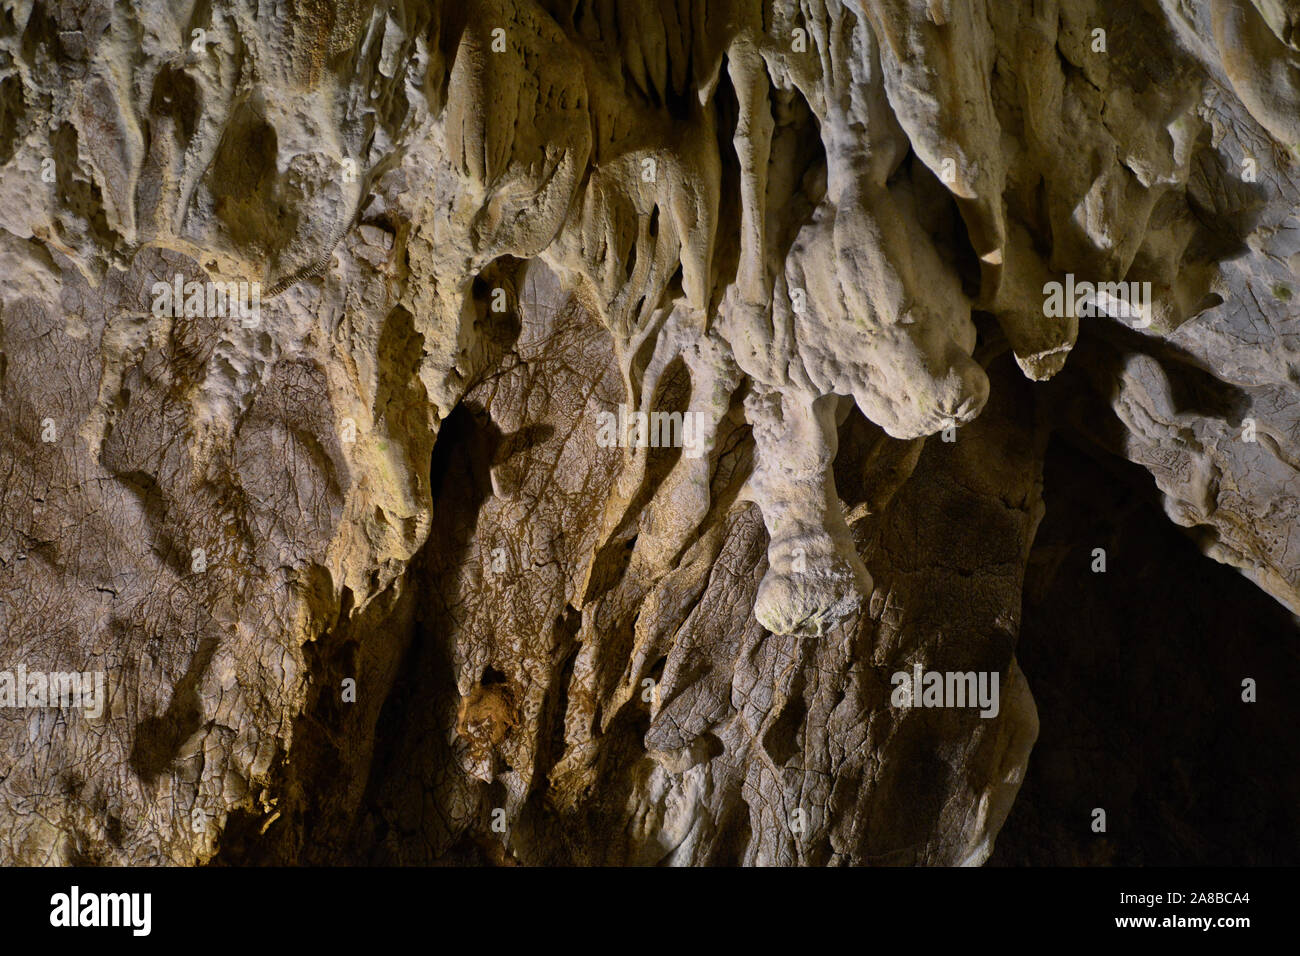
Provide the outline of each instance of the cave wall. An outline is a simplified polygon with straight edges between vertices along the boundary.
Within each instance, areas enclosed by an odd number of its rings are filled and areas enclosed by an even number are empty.
[[[12,0],[0,8],[0,670],[104,674],[103,708],[1,707],[3,863],[379,862],[977,864],[987,860],[1025,776],[1043,712],[1017,650],[1032,584],[1050,435],[1149,473],[1159,508],[1207,557],[1241,572],[1278,622],[1300,611],[1299,334],[1300,12],[1280,2],[886,0],[226,2],[179,4]],[[1000,709],[898,707],[892,677],[913,668],[999,675]],[[693,423],[689,447],[608,447],[602,416],[662,412]],[[1052,315],[1047,284],[1078,281],[1149,289],[1136,313],[1110,300]]]

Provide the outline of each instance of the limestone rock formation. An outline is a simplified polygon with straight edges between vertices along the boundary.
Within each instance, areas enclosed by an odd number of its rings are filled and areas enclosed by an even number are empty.
[[[210,3],[5,0],[0,10],[0,672],[102,674],[103,699],[81,708],[0,699],[0,861],[25,863],[382,862],[677,864],[979,864],[987,861],[1031,762],[1041,714],[1016,653],[1034,551],[1049,445],[1069,440],[1100,460],[1133,463],[1205,556],[1240,570],[1283,622],[1300,609],[1300,7],[1280,0],[466,0],[214,0]],[[996,707],[898,705],[898,674],[996,675]],[[1085,561],[1053,595],[1096,586]]]

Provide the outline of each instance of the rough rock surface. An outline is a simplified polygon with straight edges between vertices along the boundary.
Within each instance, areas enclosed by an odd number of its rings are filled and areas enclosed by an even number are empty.
[[[987,860],[1027,770],[1041,715],[1015,653],[1035,549],[1050,435],[1145,469],[1165,512],[1209,557],[1241,570],[1284,628],[1300,607],[1300,7],[1280,0],[1032,0],[534,0],[133,3],[3,0],[0,25],[0,670],[104,672],[104,711],[0,707],[0,863],[371,862],[977,864]],[[891,706],[891,676],[914,668],[1002,675],[998,713]],[[1045,283],[1150,283],[1149,311],[1048,316]],[[690,447],[609,447],[599,422],[658,410],[692,425]],[[190,302],[185,283],[261,283],[253,317]],[[1073,563],[1059,600],[1102,578]],[[186,304],[159,308],[159,289],[180,277]],[[1125,550],[1097,533],[1115,574]]]

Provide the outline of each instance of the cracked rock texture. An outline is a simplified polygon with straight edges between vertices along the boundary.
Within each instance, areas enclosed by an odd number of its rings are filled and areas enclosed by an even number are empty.
[[[1089,550],[1107,548],[1110,576],[1164,560],[1085,520],[1053,520],[1049,544],[1035,544],[1063,448],[1118,467],[1193,548],[1248,578],[1234,599],[1266,616],[1282,649],[1200,674],[1196,706],[1238,706],[1241,676],[1293,674],[1300,594],[1300,6],[1283,0],[544,0],[0,1],[0,670],[104,672],[104,709],[0,708],[0,863],[982,864],[1013,809],[1041,726],[1070,712],[1051,640],[1088,644],[1088,630],[1041,623],[1100,601]],[[1129,799],[1062,757],[1033,793],[1005,862],[1113,862],[1115,852],[1085,849],[1088,808]],[[892,674],[913,669],[999,674],[998,713],[891,705]],[[1149,283],[1149,309],[1047,316],[1044,284]],[[601,420],[680,414],[689,448],[602,441]],[[258,283],[253,316],[190,301],[185,284]],[[1035,672],[1016,659],[1024,612],[1034,620],[1032,649],[1056,710],[1034,705]],[[1284,738],[1295,714],[1264,709],[1233,732]],[[1061,791],[1076,793],[1078,834],[1051,816]],[[1152,839],[1146,861],[1176,862],[1180,845]],[[157,288],[180,281],[187,302],[159,309]],[[1058,466],[1066,506],[1086,499]]]

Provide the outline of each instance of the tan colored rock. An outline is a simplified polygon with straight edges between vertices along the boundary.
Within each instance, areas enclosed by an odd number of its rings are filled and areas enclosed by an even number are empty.
[[[1175,3],[866,0],[571,3],[558,0],[213,5],[188,17],[165,5],[18,1],[0,13],[0,645],[0,670],[104,672],[109,696],[102,714],[0,707],[4,862],[393,861],[504,859],[531,863],[982,864],[1024,776],[1039,719],[1015,654],[1022,575],[1041,513],[1041,464],[1049,423],[1147,467],[1177,523],[1202,529],[1209,555],[1234,565],[1292,610],[1300,607],[1299,425],[1296,20],[1282,4],[1224,0],[1194,13]],[[997,714],[891,706],[891,676],[912,669],[1001,675]],[[1151,314],[1046,315],[1046,283],[1150,282]],[[665,443],[601,439],[602,414],[680,429]],[[261,297],[252,316],[210,306],[215,283]],[[1104,426],[1072,416],[1071,396],[1090,390],[1115,411]],[[1081,376],[1054,390],[1036,385],[1075,363]]]

